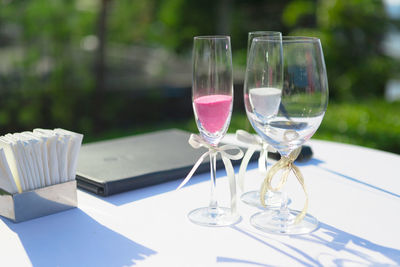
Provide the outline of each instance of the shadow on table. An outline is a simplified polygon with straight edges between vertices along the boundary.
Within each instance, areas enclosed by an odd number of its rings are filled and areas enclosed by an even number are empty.
[[[144,260],[150,256],[156,254],[156,252],[125,237],[102,225],[81,210],[77,208],[68,211],[16,224],[6,219],[1,218],[7,226],[17,234],[33,266],[122,266],[133,265],[138,261]]]
[[[295,165],[302,166],[313,165],[326,171],[351,181],[354,182],[358,183],[373,189],[390,195],[395,197],[400,198],[400,195],[389,191],[384,189],[370,184],[354,178],[352,177],[333,170],[332,170],[319,165],[322,163],[324,163],[324,161],[319,160],[315,158],[313,158],[305,163],[297,164]]]
[[[246,230],[237,226],[232,226],[231,228],[257,241],[274,250],[278,253],[295,261],[299,264],[307,266],[318,266],[331,265],[340,266],[351,263],[372,266],[380,265],[391,266],[387,262],[383,262],[373,256],[374,255],[383,256],[393,261],[395,265],[400,265],[400,250],[379,245],[349,233],[343,231],[334,227],[320,222],[320,226],[318,230],[308,235],[290,236],[290,240],[295,239],[317,244],[322,245],[333,251],[330,255],[329,252],[321,253],[315,258],[305,252],[307,251],[291,245],[287,242],[278,241],[273,235],[265,235],[259,232]],[[270,266],[265,263],[254,262],[247,260],[222,257],[217,257],[217,262],[246,263],[258,266]],[[345,252],[345,255],[351,255],[351,259],[344,256],[337,257],[335,252]],[[329,263],[325,260],[332,260]],[[355,262],[354,258],[358,259]]]
[[[246,260],[243,260],[226,257],[217,257],[217,262],[220,263],[237,263],[251,265],[264,267],[268,267],[277,266],[275,265],[270,265],[258,262]]]

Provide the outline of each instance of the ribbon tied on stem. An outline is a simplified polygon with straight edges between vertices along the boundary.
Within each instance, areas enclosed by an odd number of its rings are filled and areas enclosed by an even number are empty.
[[[308,206],[308,195],[306,187],[305,188],[304,178],[300,171],[298,167],[294,165],[294,162],[297,158],[301,151],[301,146],[285,157],[282,156],[280,160],[273,165],[268,172],[260,190],[260,197],[261,203],[264,207],[266,206],[265,199],[265,195],[268,190],[275,192],[279,191],[285,184],[290,173],[292,171],[301,185],[305,195],[305,203],[301,212],[296,216],[295,221],[296,224],[302,221],[305,216],[307,212]],[[275,187],[272,186],[272,181],[274,177],[280,170],[284,171],[277,186]]]
[[[195,134],[191,134],[188,142],[193,148],[197,149],[203,147],[208,148],[208,151],[202,154],[189,173],[178,187],[177,190],[183,187],[191,178],[199,166],[204,160],[208,156],[214,154],[220,154],[226,170],[227,176],[229,180],[231,201],[231,209],[233,213],[236,213],[237,208],[236,193],[236,186],[235,175],[231,160],[238,160],[243,157],[243,153],[241,149],[235,145],[231,145],[213,146],[204,141],[200,136]],[[229,153],[230,150],[236,150],[236,153]]]

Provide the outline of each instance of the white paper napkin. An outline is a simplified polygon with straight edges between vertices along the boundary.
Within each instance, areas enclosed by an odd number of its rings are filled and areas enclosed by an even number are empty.
[[[31,148],[31,153],[34,165],[34,168],[38,179],[39,187],[45,187],[46,185],[44,172],[42,156],[41,149],[42,141],[39,137],[34,136],[32,132],[22,132],[21,135],[29,144]]]
[[[56,132],[62,134],[70,135],[71,137],[69,142],[68,151],[68,180],[71,180],[75,179],[76,174],[76,170],[78,159],[78,154],[82,143],[83,137],[83,136],[84,135],[58,128],[53,130]]]
[[[60,179],[58,167],[57,148],[57,143],[58,137],[52,130],[42,129],[34,129],[33,133],[38,133],[47,138],[47,151],[49,171],[50,176],[51,184],[56,184],[60,183]]]
[[[6,158],[6,156],[3,148],[0,148],[0,188],[1,188],[9,193],[14,194],[18,192],[19,191],[16,181],[15,181],[13,176]],[[21,192],[23,190],[21,189],[20,189]]]
[[[11,136],[7,135],[2,138],[5,140],[9,143],[13,152],[14,156],[17,166],[19,174],[21,187],[22,187],[22,191],[26,191],[29,190],[29,185],[27,181],[27,171],[25,166],[25,162],[20,152],[19,147],[16,140]]]
[[[27,132],[29,133],[33,136],[41,140],[40,145],[40,151],[42,160],[43,172],[45,182],[45,186],[48,186],[52,184],[52,181],[50,177],[50,171],[48,153],[48,146],[49,138],[42,134],[43,133],[33,132]]]
[[[71,136],[63,133],[59,133],[55,132],[58,137],[57,148],[57,152],[58,164],[59,168],[60,182],[66,182],[68,179],[68,161],[67,163],[68,157],[68,149]]]
[[[38,133],[30,132],[23,132],[24,135],[29,136],[33,139],[37,141],[35,152],[37,155],[38,165],[40,166],[39,171],[42,176],[41,177],[41,182],[43,186],[47,186],[51,185],[48,162],[47,151],[47,142],[48,138]]]
[[[18,135],[12,134],[7,134],[6,137],[7,137],[15,142],[14,148],[16,148],[16,151],[22,163],[20,166],[22,166],[21,168],[24,173],[25,170],[24,181],[27,189],[25,190],[32,190],[36,187],[35,182],[35,178],[31,162],[28,152],[25,148],[26,143],[20,139],[19,139]]]
[[[31,188],[32,190],[38,188],[42,187],[41,186],[40,178],[38,168],[36,161],[33,149],[31,140],[20,133],[16,133],[15,135],[14,133],[14,137],[18,139],[18,143],[19,141],[23,147],[25,154],[27,165],[31,173],[31,175],[28,180],[32,183],[33,188]]]
[[[13,142],[7,138],[3,136],[4,137],[0,137],[0,147],[3,149],[12,174],[16,183],[19,192],[25,191],[27,189],[26,188],[23,177],[23,173],[21,169],[19,158],[13,146]]]
[[[0,136],[0,188],[13,194],[19,192],[19,193],[69,181],[75,179],[76,169],[79,150],[83,139],[83,135],[62,129],[58,128],[53,130],[43,129],[36,129],[32,132],[26,131],[21,133],[7,134],[4,136]]]

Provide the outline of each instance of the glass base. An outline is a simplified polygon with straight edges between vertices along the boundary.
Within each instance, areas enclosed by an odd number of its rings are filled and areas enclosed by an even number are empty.
[[[255,191],[252,191],[246,192],[241,195],[241,200],[246,204],[255,207],[263,209],[276,209],[281,207],[282,199],[282,193],[280,192],[268,192],[267,191],[265,200],[266,204],[266,208],[261,204],[259,191],[253,190]],[[291,200],[288,200],[288,204],[290,204]]]
[[[231,209],[222,207],[214,208],[205,207],[203,208],[199,208],[190,212],[188,215],[189,220],[194,223],[199,225],[212,227],[216,227],[227,226],[232,225],[238,222],[241,218],[241,216],[237,214],[231,213]]]
[[[257,213],[253,215],[250,219],[251,224],[256,228],[262,231],[275,234],[286,235],[294,235],[307,234],[312,232],[317,229],[319,223],[317,219],[311,215],[307,214],[301,222],[294,224],[294,220],[301,211],[293,210],[288,209],[288,213],[289,213],[287,217],[282,215],[280,210],[268,210]]]

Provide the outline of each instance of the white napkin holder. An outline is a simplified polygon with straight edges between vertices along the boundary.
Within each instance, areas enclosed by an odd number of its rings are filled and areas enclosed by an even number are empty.
[[[52,214],[77,207],[77,191],[76,180],[66,182],[57,184],[20,193],[12,194],[0,189],[0,215],[7,218],[16,223]]]

